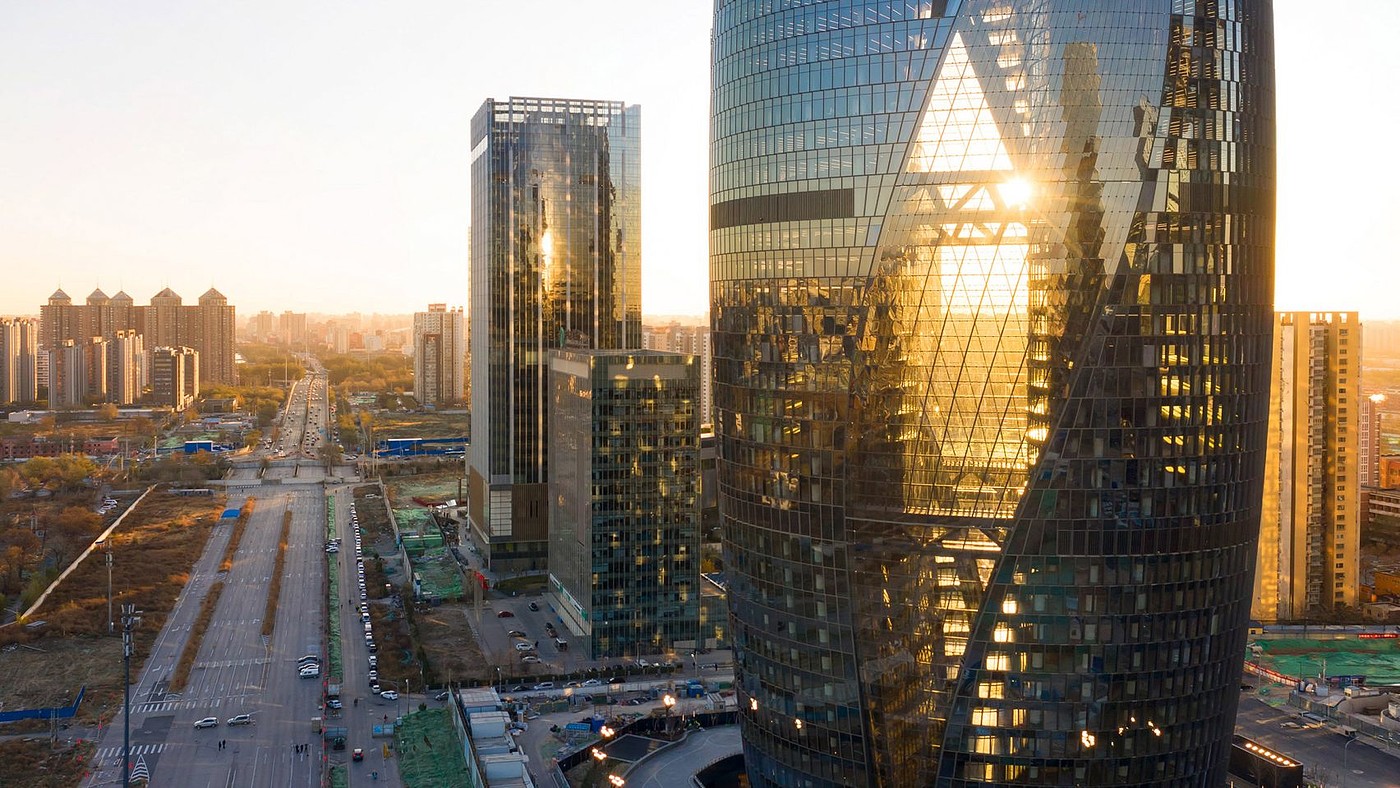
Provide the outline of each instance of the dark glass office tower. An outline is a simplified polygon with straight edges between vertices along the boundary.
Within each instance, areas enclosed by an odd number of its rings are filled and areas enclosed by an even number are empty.
[[[711,254],[716,423],[720,439],[720,489],[745,749],[756,786],[1222,785],[1233,726],[1259,520],[1270,359],[1274,202],[1271,4],[1265,0],[843,0],[716,0],[713,39]]]
[[[641,347],[640,148],[640,108],[619,102],[513,97],[505,101],[487,100],[472,120],[471,308],[469,318],[472,395],[469,514],[473,535],[489,567],[497,571],[544,570],[548,551],[547,447],[548,353],[555,348],[620,349]]]

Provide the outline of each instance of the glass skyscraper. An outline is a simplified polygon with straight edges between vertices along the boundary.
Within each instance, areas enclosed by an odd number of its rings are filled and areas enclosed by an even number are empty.
[[[473,119],[471,133],[472,190],[470,343],[472,410],[468,513],[474,537],[488,566],[495,571],[544,570],[548,552],[547,446],[548,354],[553,348],[604,349],[641,347],[640,222],[640,107],[611,101],[513,97],[505,101],[486,100]]]
[[[749,773],[755,786],[1222,785],[1233,730],[1259,523],[1269,387],[1274,216],[1272,8],[1268,0],[716,0],[713,32],[710,248],[719,481],[742,725]]]

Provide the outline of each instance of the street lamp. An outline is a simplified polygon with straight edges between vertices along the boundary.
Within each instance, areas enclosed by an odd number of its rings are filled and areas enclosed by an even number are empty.
[[[1347,741],[1343,748],[1343,767],[1341,783],[1341,788],[1345,788],[1347,779],[1347,774],[1349,770],[1348,765],[1348,748],[1359,739],[1354,733],[1352,737]]]

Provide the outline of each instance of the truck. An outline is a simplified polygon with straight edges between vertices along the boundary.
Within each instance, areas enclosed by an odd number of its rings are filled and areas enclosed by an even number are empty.
[[[332,677],[327,679],[325,694],[327,699],[339,699],[341,692],[341,679]]]

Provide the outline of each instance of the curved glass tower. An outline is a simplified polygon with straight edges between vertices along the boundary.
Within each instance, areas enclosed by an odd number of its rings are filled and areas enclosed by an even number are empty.
[[[1274,208],[1271,3],[1263,0],[715,0],[713,59],[710,246],[720,488],[743,729],[750,776],[756,786],[1223,785],[1242,662],[1259,516],[1269,384]]]

